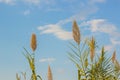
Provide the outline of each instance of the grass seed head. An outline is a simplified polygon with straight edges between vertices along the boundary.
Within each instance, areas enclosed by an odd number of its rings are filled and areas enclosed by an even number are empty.
[[[32,50],[35,51],[37,46],[36,37],[37,36],[33,33],[31,37],[31,41],[30,45]]]
[[[112,57],[112,61],[114,64],[116,57],[116,51],[114,51]]]
[[[80,44],[80,33],[79,28],[76,21],[74,20],[72,28],[73,37],[76,43]]]
[[[95,45],[95,40],[92,36],[92,38],[89,43],[90,53],[90,57],[92,62],[95,55],[95,49],[96,43]]]
[[[48,80],[52,80],[52,74],[51,69],[49,64],[48,69],[48,73],[47,77],[48,75]]]

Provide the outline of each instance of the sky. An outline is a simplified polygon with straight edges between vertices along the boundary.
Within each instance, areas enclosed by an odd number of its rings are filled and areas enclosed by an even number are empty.
[[[16,80],[15,76],[17,72],[18,73],[25,72],[30,73],[29,68],[29,66],[26,59],[25,58],[22,53],[23,52],[24,52],[23,46],[24,47],[29,51],[31,52],[30,45],[30,38],[32,33],[35,33],[37,37],[37,49],[35,55],[36,53],[36,65],[37,73],[41,75],[44,80],[47,80],[47,72],[48,64],[50,64],[52,71],[54,80],[76,80],[77,78],[77,70],[75,66],[68,58],[68,54],[67,54],[69,42],[73,40],[71,31],[72,29],[72,24],[73,20],[76,20],[80,28],[80,33],[81,31],[82,38],[94,36],[99,46],[100,50],[103,45],[108,53],[107,52],[108,56],[111,56],[115,49],[117,54],[117,58],[120,62],[119,54],[120,50],[120,17],[120,0],[0,0],[0,53],[0,80]]]

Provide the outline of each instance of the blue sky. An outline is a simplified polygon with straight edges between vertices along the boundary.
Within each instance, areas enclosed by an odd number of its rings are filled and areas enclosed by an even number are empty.
[[[18,71],[18,73],[26,71],[29,74],[29,70],[28,65],[26,60],[22,54],[23,50],[23,47],[25,47],[30,51],[31,51],[29,47],[30,39],[32,32],[36,33],[37,37],[38,44],[36,54],[36,65],[38,74],[42,75],[43,79],[47,79],[47,72],[48,62],[51,66],[54,80],[73,80],[77,79],[77,74],[76,68],[73,63],[69,60],[67,56],[67,51],[70,49],[66,46],[70,43],[67,42],[72,40],[71,31],[72,25],[72,21],[75,20],[77,21],[81,31],[82,37],[83,38],[93,36],[91,35],[95,36],[100,48],[104,45],[106,50],[108,50],[108,55],[111,56],[113,51],[116,50],[117,54],[117,58],[120,62],[119,54],[120,50],[120,23],[119,25],[120,17],[120,1],[118,0],[0,0],[0,46],[1,44],[0,51],[0,80],[15,80],[15,75]]]

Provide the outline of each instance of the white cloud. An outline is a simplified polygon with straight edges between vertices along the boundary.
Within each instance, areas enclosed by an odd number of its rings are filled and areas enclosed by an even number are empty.
[[[97,3],[103,3],[107,1],[105,0],[91,0],[88,2],[94,4]]]
[[[14,5],[16,0],[0,0],[0,3],[3,3],[7,4]]]
[[[22,2],[26,3],[27,4],[40,6],[44,6],[45,4],[45,6],[54,4],[55,2],[55,0],[23,0]]]
[[[106,45],[104,46],[105,50],[106,51],[111,51],[114,47],[114,45]]]
[[[40,62],[49,62],[50,63],[55,61],[57,59],[53,58],[43,58],[38,61]]]
[[[92,31],[90,32],[100,32],[105,33],[111,36],[117,36],[118,37],[119,36],[120,37],[118,34],[120,33],[117,31],[117,27],[114,25],[110,23],[104,19],[95,19],[82,23],[82,26],[90,26],[90,28],[88,28]]]
[[[91,32],[95,34],[96,32],[98,34],[103,33],[108,35],[110,37],[108,37],[111,43],[110,44],[105,46],[105,48],[107,51],[111,51],[111,49],[113,49],[116,45],[120,45],[120,34],[119,36],[120,33],[117,28],[118,27],[104,19],[92,19],[94,20],[87,21],[82,23],[80,26],[87,27],[87,29],[91,31]]]
[[[29,15],[30,14],[30,10],[25,10],[23,13],[23,15]]]
[[[65,70],[61,68],[60,68],[56,71],[60,74],[64,74],[65,72]]]
[[[64,30],[62,27],[63,26],[66,24],[67,24],[73,21],[74,20],[81,21],[86,20],[88,16],[94,13],[99,9],[95,7],[85,7],[85,8],[80,11],[80,12],[73,15],[68,18],[58,21],[56,24],[49,24],[41,26],[38,27],[38,30],[42,31],[39,33],[44,34],[50,34],[54,35],[58,38],[62,40],[68,40],[72,39],[72,32]]]
[[[24,0],[25,3],[37,5],[41,3],[39,2],[42,0]]]
[[[62,29],[61,26],[54,24],[48,24],[50,25],[46,25],[38,27],[38,31],[39,29],[41,33],[39,34],[52,34],[58,38],[62,40],[67,40],[72,39],[72,33],[68,31]]]
[[[15,4],[19,2],[26,3],[24,4],[37,5],[49,5],[54,4],[54,0],[19,0],[21,1],[17,0],[0,0],[0,3],[11,4]]]
[[[85,2],[83,2],[84,5],[82,6],[78,5],[80,6],[76,9],[76,6],[74,10],[71,11],[75,13],[75,14],[65,19],[59,20],[57,23],[53,24],[49,24],[41,26],[38,27],[38,30],[42,31],[39,33],[44,34],[51,34],[62,40],[67,40],[72,39],[72,33],[63,29],[62,26],[63,26],[73,21],[73,20],[77,20],[77,21],[81,22],[85,20],[87,20],[88,17],[92,14],[96,13],[98,11],[98,7],[97,7],[93,4],[89,4],[89,1]],[[100,2],[98,3],[103,2],[106,0],[91,0],[94,2]],[[82,2],[79,3],[81,4]],[[74,6],[73,7],[74,9]]]
[[[73,21],[73,20],[82,21],[86,20],[88,16],[95,13],[96,11],[97,13],[98,8],[96,7],[85,7],[85,8],[81,10],[77,13],[66,19],[62,20],[61,20],[56,24],[61,25],[63,25]]]
[[[113,45],[120,45],[120,39],[116,38],[111,38],[110,40]],[[119,38],[120,38],[120,37],[119,36]]]
[[[57,11],[62,11],[62,9],[58,8],[49,8],[47,9],[48,13],[50,11],[59,12]]]

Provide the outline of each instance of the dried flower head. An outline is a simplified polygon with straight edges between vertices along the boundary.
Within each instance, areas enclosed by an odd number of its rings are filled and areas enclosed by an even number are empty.
[[[76,21],[73,22],[72,31],[74,40],[79,44],[80,44],[80,33],[79,28]]]
[[[112,61],[114,64],[116,57],[116,51],[114,51],[112,57]]]
[[[31,48],[34,52],[35,51],[37,46],[36,37],[37,36],[33,33],[31,37],[31,44],[30,42]]]
[[[48,69],[48,80],[52,80],[52,74],[51,69],[49,64]]]
[[[92,62],[95,55],[95,46],[96,48],[95,42],[95,38],[94,40],[93,36],[89,43],[90,53],[90,57]]]

